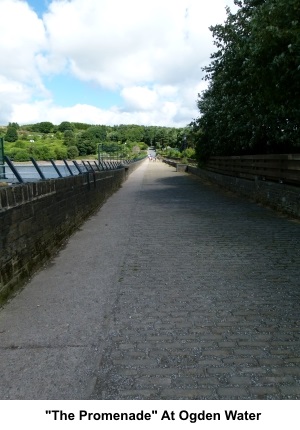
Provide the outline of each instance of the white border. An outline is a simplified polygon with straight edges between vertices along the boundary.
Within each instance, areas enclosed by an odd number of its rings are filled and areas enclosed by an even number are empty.
[[[130,430],[135,429],[172,429],[180,429],[180,430],[197,428],[214,430],[233,429],[263,429],[278,428],[299,429],[300,422],[299,417],[300,404],[298,400],[266,400],[260,401],[256,400],[246,401],[242,400],[236,401],[225,400],[217,401],[200,400],[194,401],[167,400],[163,401],[142,400],[114,401],[103,400],[49,401],[9,400],[11,401],[0,401],[1,423],[3,427],[14,428],[18,425],[30,430],[53,429],[114,429]],[[141,414],[141,412],[150,414],[151,419],[121,420],[114,419],[110,421],[98,419],[104,413],[119,414],[123,413],[132,414]],[[225,414],[228,410],[239,411],[237,417],[245,419],[227,420]],[[85,411],[93,415],[89,419],[85,418],[79,419],[80,411]],[[59,412],[55,421],[53,412],[47,414],[46,411],[53,411],[63,411],[63,415]],[[207,419],[214,415],[220,415],[220,420]],[[60,417],[70,417],[75,419],[60,419]]]

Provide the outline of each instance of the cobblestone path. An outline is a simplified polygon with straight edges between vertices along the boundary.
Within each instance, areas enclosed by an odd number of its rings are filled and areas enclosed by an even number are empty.
[[[300,338],[299,334],[300,298],[299,272],[300,262],[300,223],[280,216],[272,211],[215,188],[186,173],[179,173],[165,164],[150,162],[138,193],[129,228],[131,237],[119,276],[117,297],[108,324],[109,330],[106,343],[97,374],[97,381],[91,399],[300,399]]]
[[[299,279],[300,257],[300,223],[279,215],[272,211],[214,187],[187,173],[181,173],[163,163],[146,161],[128,179],[118,191],[66,242],[65,246],[44,269],[35,274],[27,285],[0,310],[0,399],[54,399],[58,400],[117,399],[183,400],[210,399],[300,399],[300,290]]]

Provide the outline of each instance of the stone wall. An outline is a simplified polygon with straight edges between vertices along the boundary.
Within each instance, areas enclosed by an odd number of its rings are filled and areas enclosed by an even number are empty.
[[[186,171],[218,185],[224,188],[237,193],[269,207],[283,213],[296,218],[300,218],[300,187],[268,181],[263,181],[258,179],[254,181],[220,174],[191,166],[187,166]]]
[[[92,173],[86,173],[81,175],[4,187],[0,187],[0,304],[4,302],[13,292],[22,287],[35,272],[57,252],[67,238],[94,212],[102,205],[105,200],[117,190],[126,179],[129,174],[139,166],[143,160],[119,169]]]

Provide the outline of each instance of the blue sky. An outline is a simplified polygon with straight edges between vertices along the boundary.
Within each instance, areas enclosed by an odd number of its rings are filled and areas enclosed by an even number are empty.
[[[144,0],[47,0],[0,0],[1,31],[0,46],[0,95],[1,99],[0,126],[12,121],[22,124],[49,121],[58,124],[63,121],[73,121],[111,125],[123,123],[183,127],[198,116],[196,102],[198,93],[206,88],[202,68],[210,62],[210,56],[214,49],[212,36],[208,26],[223,22],[226,18],[225,5],[234,8],[232,0],[212,0],[208,2],[197,0]]]
[[[52,76],[44,80],[48,90],[50,90],[52,94],[55,94],[55,101],[61,106],[66,107],[77,103],[86,104],[92,103],[91,104],[105,109],[118,104],[122,103],[122,99],[120,97],[118,92],[96,86],[95,84],[81,81],[72,76],[65,74],[59,74],[61,75]]]
[[[27,2],[34,10],[38,15],[41,18],[43,14],[48,8],[50,1],[46,0],[28,0]]]

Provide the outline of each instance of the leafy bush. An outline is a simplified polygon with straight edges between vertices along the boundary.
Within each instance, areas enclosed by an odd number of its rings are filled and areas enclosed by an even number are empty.
[[[38,143],[32,147],[32,156],[37,160],[48,160],[52,158],[56,158],[56,154],[54,149],[52,145],[48,145],[44,143]]]
[[[19,162],[28,161],[30,160],[30,155],[28,151],[28,150],[20,148],[14,148],[12,152],[11,153],[11,158],[15,161]]]
[[[70,159],[76,159],[79,155],[79,151],[77,147],[75,146],[71,146],[67,148],[67,157]]]
[[[148,145],[143,142],[138,142],[138,144],[141,150],[147,150],[148,146]]]
[[[54,159],[55,158],[57,160],[61,160],[67,158],[67,148],[65,146],[57,144],[54,144],[52,148],[55,155]]]
[[[181,157],[181,153],[178,149],[174,148],[170,148],[172,149],[168,149],[165,154],[167,156],[165,157],[174,158],[179,158]]]
[[[194,159],[196,158],[195,149],[192,148],[188,148],[186,149],[182,152],[182,156],[186,158]]]
[[[28,143],[25,141],[16,140],[18,141],[14,142],[14,147],[19,148],[26,149],[28,147]]]

